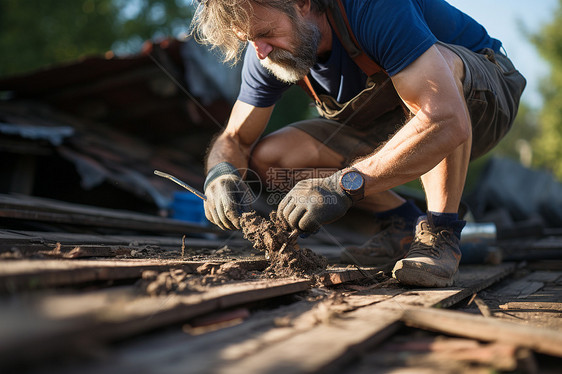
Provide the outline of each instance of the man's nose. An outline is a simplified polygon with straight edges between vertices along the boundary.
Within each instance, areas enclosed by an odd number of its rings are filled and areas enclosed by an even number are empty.
[[[257,40],[256,41],[252,41],[252,43],[256,51],[257,55],[257,57],[261,60],[265,59],[273,49],[273,47],[269,44],[263,41]]]

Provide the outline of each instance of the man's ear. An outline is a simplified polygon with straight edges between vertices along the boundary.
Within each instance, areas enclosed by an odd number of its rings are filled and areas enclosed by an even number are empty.
[[[306,16],[310,13],[311,7],[311,0],[297,0],[296,3],[297,7],[297,11],[302,15],[300,16]]]

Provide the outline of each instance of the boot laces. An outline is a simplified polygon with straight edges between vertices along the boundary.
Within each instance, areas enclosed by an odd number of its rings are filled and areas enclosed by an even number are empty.
[[[452,244],[451,236],[452,234],[448,229],[435,229],[435,231],[428,227],[429,228],[422,228],[418,234],[417,233],[410,248],[409,254],[427,255],[428,251],[432,256],[439,256],[445,248]]]

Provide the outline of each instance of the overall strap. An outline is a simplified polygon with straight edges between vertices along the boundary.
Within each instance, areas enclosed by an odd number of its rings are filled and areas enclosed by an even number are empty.
[[[367,55],[361,48],[353,33],[347,17],[346,12],[341,0],[325,0],[325,4],[327,8],[327,15],[330,24],[348,54],[367,76],[371,76],[379,72],[384,70]]]
[[[325,0],[327,18],[330,24],[344,48],[350,57],[361,69],[367,76],[371,76],[379,72],[387,73],[365,53],[361,48],[352,31],[344,8],[341,0]],[[320,101],[308,77],[306,76],[298,82],[300,87],[319,104]]]

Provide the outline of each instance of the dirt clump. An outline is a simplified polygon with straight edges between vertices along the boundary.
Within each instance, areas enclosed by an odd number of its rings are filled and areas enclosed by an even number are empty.
[[[269,259],[271,265],[262,273],[261,277],[311,277],[326,270],[327,260],[307,248],[300,248],[296,241],[296,236],[291,234],[291,229],[282,220],[278,219],[275,211],[270,214],[269,219],[262,217],[255,212],[243,213],[241,219],[242,230],[245,238],[252,242],[255,249],[261,252],[265,252]],[[142,273],[142,278],[137,284],[141,293],[153,296],[173,294],[190,294],[208,291],[210,287],[241,280],[254,279],[259,277],[256,273],[247,271],[239,264],[235,262],[226,263],[210,261],[199,266],[193,274],[189,273],[182,269],[174,269],[166,272],[146,271]]]
[[[248,273],[239,263],[233,262],[229,262],[221,264],[209,262],[198,267],[196,270],[198,274],[206,276],[211,276],[224,277],[233,280],[242,280],[248,278]]]
[[[143,294],[154,296],[173,294],[189,294],[207,291],[211,287],[224,284],[236,280],[241,280],[253,278],[255,276],[249,273],[237,263],[227,263],[221,264],[210,262],[199,266],[194,274],[187,273],[182,269],[173,269],[169,271],[159,272],[150,270],[142,272],[142,279],[136,284]]]
[[[167,252],[158,246],[148,245],[141,245],[137,242],[132,242],[128,245],[131,249],[130,252],[130,257],[135,258],[164,258],[166,253]]]
[[[17,260],[22,259],[25,257],[24,256],[20,250],[20,249],[16,247],[12,247],[9,251],[1,253],[0,254],[0,260]]]
[[[300,248],[296,241],[296,237],[291,237],[291,228],[282,220],[278,218],[275,211],[270,213],[269,219],[262,217],[254,211],[243,213],[240,221],[244,237],[248,240],[253,243],[254,248],[260,251],[265,252],[271,264],[266,270],[264,274],[284,277],[297,276],[311,276],[325,270],[327,266],[327,260],[323,256],[319,256],[308,248]]]

